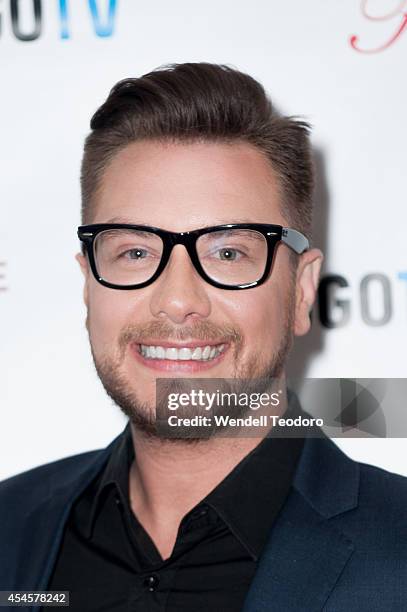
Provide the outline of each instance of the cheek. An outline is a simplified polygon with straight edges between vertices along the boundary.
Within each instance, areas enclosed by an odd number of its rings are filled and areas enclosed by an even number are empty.
[[[254,352],[269,352],[272,347],[280,338],[285,328],[284,323],[286,319],[286,300],[282,291],[277,291],[273,285],[267,283],[256,289],[239,292],[234,292],[223,301],[223,311],[232,324],[238,326],[243,336],[243,351],[245,355]]]
[[[257,302],[260,306],[257,315],[253,318],[253,322],[256,326],[256,342],[268,352],[278,341],[285,331],[285,327],[284,323],[286,318],[285,313],[285,301],[282,291],[274,291],[269,287],[265,286],[263,289],[262,295],[258,295]]]
[[[116,347],[119,334],[128,321],[133,305],[131,301],[124,291],[114,290],[98,285],[91,287],[89,293],[88,316],[88,325],[89,333],[93,348],[95,352],[111,350]]]

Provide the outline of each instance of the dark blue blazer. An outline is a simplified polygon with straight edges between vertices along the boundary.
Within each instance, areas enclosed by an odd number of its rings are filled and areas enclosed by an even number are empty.
[[[247,597],[243,612],[407,612],[407,479],[374,467],[352,461],[329,439],[307,438],[298,466],[292,490],[272,530]],[[104,466],[120,436],[105,449],[77,455],[31,470],[0,483],[0,590],[46,590],[55,561],[64,527],[72,504],[88,484]]]

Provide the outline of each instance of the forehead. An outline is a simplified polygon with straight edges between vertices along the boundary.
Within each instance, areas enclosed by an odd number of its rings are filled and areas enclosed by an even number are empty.
[[[281,213],[279,184],[270,163],[260,151],[246,143],[166,143],[154,141],[141,141],[130,145],[118,152],[105,170],[97,197],[93,222],[124,222],[153,225],[174,231],[182,231],[204,226],[233,222],[255,222],[284,224],[286,220]]]

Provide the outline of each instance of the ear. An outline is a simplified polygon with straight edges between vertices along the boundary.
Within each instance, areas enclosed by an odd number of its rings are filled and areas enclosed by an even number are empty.
[[[315,301],[323,258],[323,254],[319,249],[313,248],[302,254],[298,263],[296,279],[296,302],[295,317],[294,334],[297,336],[305,335],[311,327],[310,312]]]
[[[84,303],[88,308],[88,289],[89,275],[90,273],[88,260],[86,256],[81,253],[77,253],[75,257],[79,264],[85,279],[83,294]]]

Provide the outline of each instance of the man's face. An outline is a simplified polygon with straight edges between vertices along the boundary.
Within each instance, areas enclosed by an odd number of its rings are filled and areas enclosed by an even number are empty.
[[[259,287],[239,291],[219,289],[208,284],[196,272],[183,245],[175,246],[165,270],[152,285],[137,290],[117,290],[104,287],[95,280],[84,257],[77,255],[85,276],[85,300],[88,310],[87,324],[95,365],[107,391],[130,417],[143,428],[146,416],[149,421],[154,410],[156,378],[246,378],[279,376],[294,334],[304,334],[309,328],[308,308],[312,304],[319,267],[317,250],[303,255],[296,274],[291,267],[288,248],[280,243],[276,253],[271,276]],[[145,141],[129,145],[117,154],[105,171],[92,223],[120,222],[153,226],[176,232],[186,231],[226,223],[252,222],[290,225],[281,212],[278,185],[269,163],[259,151],[247,144],[228,144],[210,143],[180,144]],[[158,346],[224,346],[223,352],[208,361],[155,359],[144,358],[140,353],[140,344]]]

